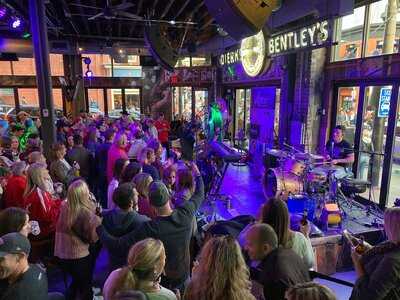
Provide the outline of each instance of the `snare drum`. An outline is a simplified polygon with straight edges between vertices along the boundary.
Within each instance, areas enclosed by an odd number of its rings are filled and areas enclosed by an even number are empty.
[[[286,158],[283,163],[283,169],[285,172],[289,172],[297,176],[298,176],[302,175],[306,167],[304,163],[295,159],[291,158]]]
[[[264,193],[267,198],[276,197],[280,197],[283,199],[287,199],[289,195],[294,195],[299,194],[303,192],[303,183],[301,179],[297,176],[290,172],[284,171],[279,170],[281,169],[268,169],[265,174],[263,180],[263,185]]]

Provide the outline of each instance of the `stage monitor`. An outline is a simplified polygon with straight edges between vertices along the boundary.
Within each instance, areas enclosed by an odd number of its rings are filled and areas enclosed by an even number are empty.
[[[254,0],[250,1],[236,0],[204,0],[210,14],[225,31],[233,38],[238,41],[250,36],[257,34],[262,29],[273,12],[279,9],[281,5],[282,0]]]

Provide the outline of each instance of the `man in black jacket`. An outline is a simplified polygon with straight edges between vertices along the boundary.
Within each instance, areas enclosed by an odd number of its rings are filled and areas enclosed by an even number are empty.
[[[138,193],[132,183],[121,183],[113,193],[113,202],[118,206],[111,210],[106,210],[103,214],[103,221],[102,223],[108,233],[116,237],[120,237],[139,228],[144,223],[151,220],[146,216],[138,213]],[[114,270],[121,267],[126,264],[126,257],[110,251],[110,271]]]
[[[153,220],[146,222],[138,229],[120,238],[116,238],[109,234],[102,225],[97,228],[97,232],[102,243],[112,252],[119,252],[121,256],[126,257],[130,247],[138,241],[151,237],[162,241],[166,250],[167,259],[165,269],[166,275],[162,282],[163,286],[172,289],[177,288],[183,290],[190,273],[190,258],[189,247],[192,231],[192,222],[195,214],[204,199],[204,183],[197,168],[194,164],[193,170],[196,178],[196,188],[194,193],[190,200],[174,210],[170,207],[170,195],[166,186],[160,181],[155,181],[150,185],[149,192],[150,202],[158,217]]]
[[[277,236],[273,228],[266,224],[255,224],[246,232],[246,244],[245,248],[251,260],[260,262],[256,268],[250,268],[251,279],[257,282],[263,286],[264,298],[271,300],[284,300],[286,290],[293,285],[310,281],[309,273],[307,268],[300,257],[292,250],[278,247],[278,241]]]

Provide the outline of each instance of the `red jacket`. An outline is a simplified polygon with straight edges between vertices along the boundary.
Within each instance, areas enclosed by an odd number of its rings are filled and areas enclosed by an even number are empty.
[[[154,124],[157,129],[158,133],[158,138],[161,143],[163,143],[168,142],[169,136],[170,126],[168,121],[164,120],[157,120]]]
[[[12,207],[17,207],[24,208],[24,200],[23,196],[26,185],[26,181],[27,181],[25,176],[17,176],[13,175],[8,179],[7,184],[5,188],[3,197],[4,205],[5,208]]]
[[[60,209],[61,200],[52,198],[51,194],[38,188],[37,188],[24,198],[24,204],[25,208],[29,213],[30,219],[38,221],[40,228],[40,234],[37,238],[44,238],[55,232],[57,220],[59,215]]]

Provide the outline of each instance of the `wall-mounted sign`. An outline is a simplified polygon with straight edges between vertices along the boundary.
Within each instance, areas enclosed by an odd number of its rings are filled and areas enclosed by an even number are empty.
[[[390,106],[391,92],[391,88],[382,88],[380,91],[379,105],[378,112],[378,117],[382,118],[383,117],[388,117],[389,115]]]
[[[266,46],[264,32],[261,30],[259,33],[253,36],[243,39],[241,43],[240,51],[240,55],[243,67],[247,75],[253,77],[259,75],[266,67]],[[270,62],[268,58],[268,66]]]
[[[322,21],[309,26],[304,27],[294,31],[291,31],[274,35],[268,39],[267,45],[268,55],[271,56],[281,55],[296,50],[313,47],[322,46],[331,38],[331,32],[328,21]]]
[[[169,77],[164,80],[169,82],[172,86],[192,85],[190,86],[211,84],[215,80],[216,76],[216,72],[215,68],[205,67],[197,67],[193,68],[176,68],[173,73],[165,74]]]
[[[222,66],[234,64],[238,62],[241,62],[246,73],[248,75],[252,77],[259,75],[269,64],[269,60],[266,59],[266,45],[264,32],[260,31],[258,34],[249,37],[242,40],[241,43],[240,49],[233,50],[220,55],[218,60],[220,65]],[[268,61],[268,64],[265,63]]]
[[[236,49],[236,50],[231,51],[221,54],[219,58],[219,64],[222,66],[232,64],[234,64],[240,61],[241,57],[240,56],[240,49]]]

